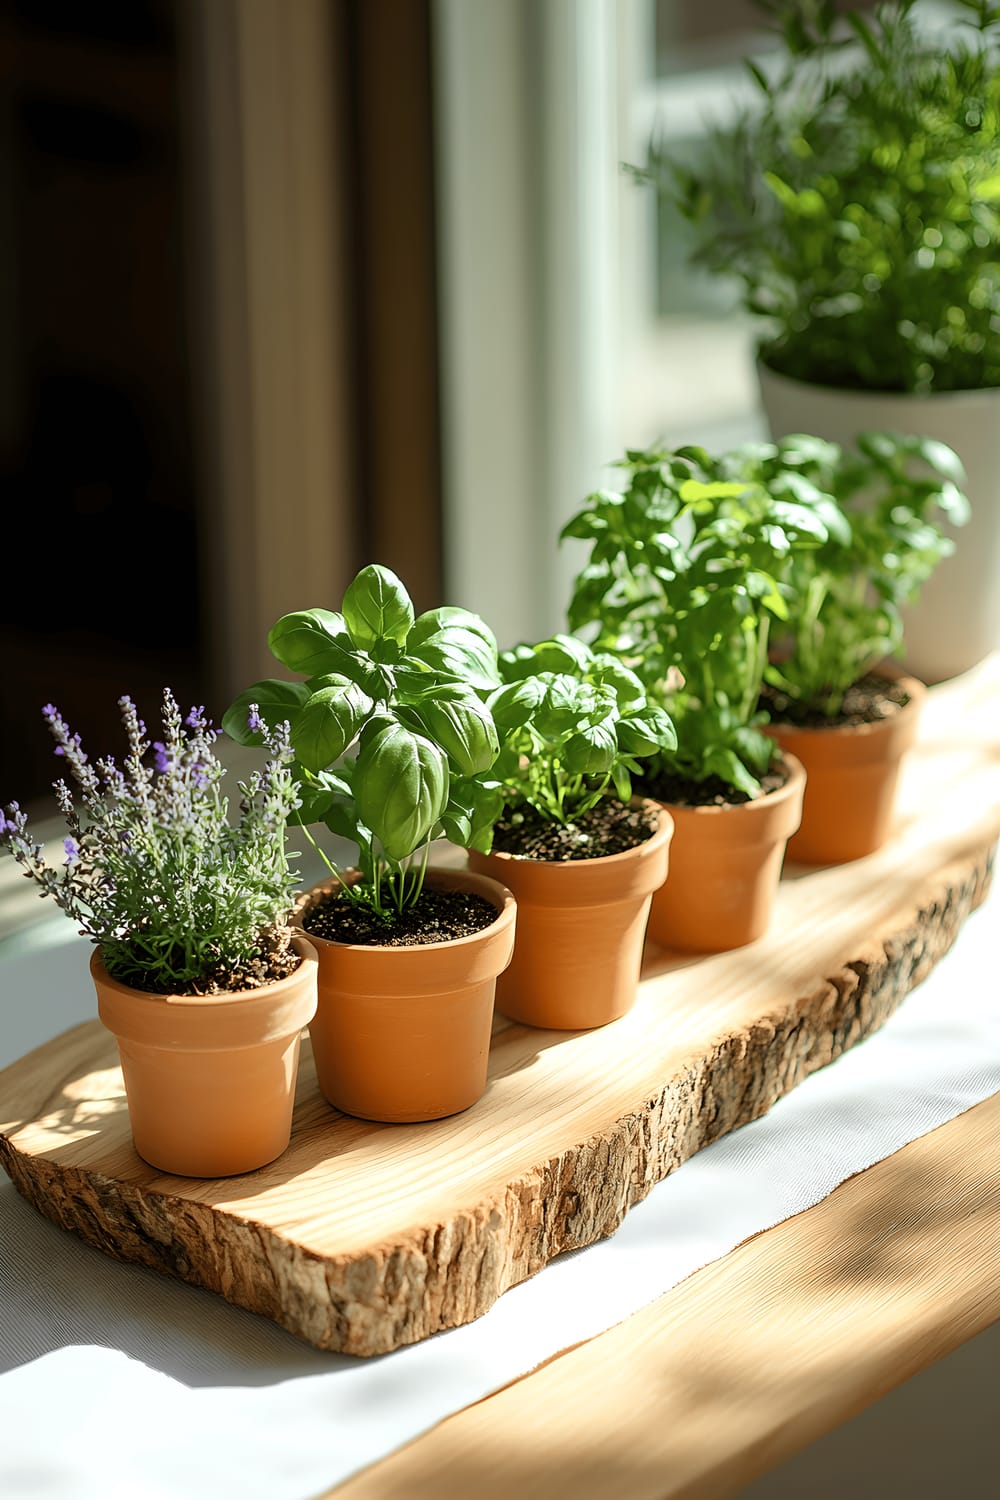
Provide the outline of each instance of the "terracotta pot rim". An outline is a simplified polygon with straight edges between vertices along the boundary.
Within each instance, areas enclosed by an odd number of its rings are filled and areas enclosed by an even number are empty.
[[[904,687],[910,700],[896,712],[880,720],[857,724],[839,724],[803,726],[779,720],[763,726],[763,733],[795,735],[811,741],[828,739],[833,736],[855,739],[879,736],[893,732],[904,718],[909,718],[922,706],[928,695],[928,686],[920,679],[906,672],[875,668],[872,672]]]
[[[657,809],[659,820],[657,828],[650,837],[614,854],[576,860],[549,860],[492,849],[486,857],[522,866],[543,869],[577,868],[591,870],[612,869],[636,857],[637,853],[651,853],[659,849],[663,843],[671,838],[673,831],[671,824],[669,806],[653,798],[643,797],[636,800],[637,805],[650,805]],[[668,817],[661,816],[665,811]]]
[[[661,804],[675,819],[679,816],[716,817],[758,815],[770,812],[797,796],[806,779],[806,770],[800,759],[789,751],[783,749],[780,758],[789,767],[790,773],[783,785],[770,792],[747,801],[718,804],[693,805],[665,803]]]
[[[317,950],[332,949],[342,953],[358,955],[375,954],[389,962],[402,962],[416,954],[431,954],[444,950],[452,951],[482,943],[515,920],[516,898],[511,890],[494,878],[464,869],[429,866],[425,876],[425,884],[445,878],[450,885],[462,887],[489,900],[496,910],[496,919],[486,926],[464,936],[440,941],[395,947],[387,945],[346,943],[310,933],[301,925],[301,912],[317,897],[340,885],[342,881],[333,876],[312,886],[300,896],[293,911],[292,921]],[[343,872],[345,878],[359,877],[361,872],[351,867]]]
[[[272,1001],[282,998],[285,992],[300,982],[307,967],[318,965],[318,955],[312,937],[297,930],[291,945],[300,955],[301,962],[291,973],[266,985],[251,989],[205,996],[166,994],[145,991],[118,979],[108,973],[97,945],[92,951],[89,965],[92,976],[117,995],[138,999],[174,1009],[206,1010],[210,1008],[216,1011],[227,1008],[250,1008],[253,1002]]]

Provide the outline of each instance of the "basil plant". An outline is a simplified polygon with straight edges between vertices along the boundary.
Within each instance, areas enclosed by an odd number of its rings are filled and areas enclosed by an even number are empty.
[[[546,819],[561,824],[576,823],[608,795],[627,803],[632,795],[632,776],[641,773],[643,760],[675,745],[676,738],[670,717],[661,706],[649,700],[641,680],[614,655],[595,651],[576,637],[561,634],[535,645],[522,644],[498,658],[503,685],[490,695],[489,706],[501,736],[502,751],[488,775],[508,808],[528,803]]]
[[[765,671],[765,681],[796,703],[832,718],[840,710],[846,690],[884,659],[900,654],[905,634],[900,606],[915,603],[926,580],[956,545],[942,530],[943,520],[960,527],[969,517],[963,466],[951,447],[925,437],[871,431],[858,436],[853,450],[807,435],[790,436],[778,443],[751,444],[733,454],[728,462],[731,471],[762,485],[777,499],[804,503],[824,513],[828,536],[822,546],[794,551],[787,576],[788,613]]]
[[[759,793],[762,777],[778,754],[775,742],[761,731],[766,718],[759,706],[772,624],[786,622],[789,612],[786,580],[795,554],[819,547],[839,520],[833,500],[816,497],[809,505],[792,495],[774,496],[760,482],[730,475],[724,461],[695,446],[675,450],[630,450],[618,465],[627,478],[623,491],[595,491],[562,530],[561,538],[589,542],[589,558],[575,580],[567,617],[572,631],[591,628],[594,649],[620,658],[638,677],[650,699],[668,711],[676,729],[677,746],[662,751],[647,773],[699,783],[718,777],[727,787],[751,797]]]
[[[270,679],[255,683],[237,697],[222,719],[225,731],[241,745],[254,745],[260,739],[247,726],[247,707],[254,702],[265,724],[288,720],[302,802],[296,817],[310,838],[307,825],[321,823],[356,846],[360,880],[344,886],[345,895],[387,916],[415,904],[422,889],[430,842],[442,836],[461,847],[489,850],[501,800],[497,787],[484,778],[499,754],[499,737],[487,699],[500,685],[497,642],[488,626],[476,614],[447,605],[416,616],[405,586],[390,569],[374,563],[363,568],[346,589],[340,613],[316,607],[283,615],[268,632],[269,650],[283,666],[304,676],[300,681]],[[317,850],[333,874],[340,874],[321,848]]]

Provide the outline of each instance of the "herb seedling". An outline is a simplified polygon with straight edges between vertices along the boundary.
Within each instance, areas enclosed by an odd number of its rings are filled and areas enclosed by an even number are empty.
[[[132,987],[156,993],[205,994],[254,987],[297,966],[287,923],[298,883],[286,850],[287,825],[299,801],[292,773],[287,721],[265,731],[251,702],[246,710],[270,756],[262,769],[242,783],[238,817],[232,820],[221,783],[226,771],[214,748],[220,732],[194,707],[184,720],[172,692],[165,688],[162,703],[163,740],[151,744],[131,698],[118,700],[128,749],[121,767],[109,756],[92,763],[54,705],[42,710],[60,755],[77,786],[80,806],[64,778],[52,784],[67,828],[61,869],[47,863],[41,846],[30,835],[26,813],[13,801],[0,816],[0,841],[41,889],[99,948],[109,975]]]
[[[431,841],[443,836],[463,848],[486,848],[500,804],[499,793],[483,779],[499,753],[498,734],[485,698],[500,684],[496,641],[488,626],[475,614],[447,605],[416,616],[406,587],[390,569],[372,563],[360,571],[345,592],[340,613],[316,608],[283,615],[269,631],[268,645],[275,658],[290,670],[305,674],[305,681],[264,680],[241,693],[223,716],[224,728],[243,745],[259,742],[247,723],[247,704],[258,702],[262,719],[288,718],[303,799],[296,818],[331,872],[341,880],[344,897],[368,906],[386,921],[415,904],[421,894]],[[307,825],[319,823],[356,846],[360,880],[349,882],[314,840]]]
[[[536,645],[522,645],[500,656],[500,668],[504,683],[488,701],[502,739],[502,750],[488,777],[498,785],[506,808],[516,811],[521,804],[528,804],[546,819],[563,825],[576,824],[609,795],[628,803],[632,794],[631,776],[641,773],[644,759],[675,746],[676,738],[671,720],[662,707],[649,701],[641,680],[614,655],[596,652],[574,636],[560,635]]]
[[[775,444],[748,445],[728,460],[731,471],[762,485],[777,499],[792,499],[822,511],[828,535],[821,547],[795,550],[783,584],[789,611],[765,672],[765,681],[802,706],[832,718],[839,712],[846,690],[880,662],[901,652],[904,630],[900,606],[916,602],[923,584],[955,545],[940,527],[942,517],[959,526],[968,518],[968,502],[960,487],[965,478],[960,460],[947,445],[926,438],[875,432],[860,434],[852,451],[811,436],[794,436]]]

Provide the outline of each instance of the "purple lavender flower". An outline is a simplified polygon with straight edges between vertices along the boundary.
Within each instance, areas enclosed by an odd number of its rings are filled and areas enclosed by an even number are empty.
[[[52,704],[45,705],[46,722],[82,794],[80,809],[66,780],[53,782],[57,804],[67,823],[63,831],[64,868],[47,866],[42,844],[27,837],[27,818],[15,801],[0,808],[0,852],[10,855],[101,950],[112,973],[156,992],[203,993],[207,962],[213,975],[227,965],[238,968],[261,947],[261,934],[286,921],[297,878],[284,853],[288,819],[297,802],[297,789],[289,772],[273,767],[255,783],[256,793],[236,821],[229,820],[227,799],[217,790],[225,769],[211,747],[221,733],[205,719],[203,707],[193,707],[185,723],[170,691],[164,690],[161,738],[151,745],[130,696],[118,700],[128,748],[120,768],[110,755],[89,763],[80,743]],[[211,935],[196,952],[187,941],[193,930]]]
[[[24,815],[16,801],[12,801],[8,806],[5,814],[3,808],[0,806],[0,835],[6,834],[15,835],[23,832],[26,820]]]
[[[128,732],[134,733],[137,737],[145,738],[147,731],[144,721],[139,718],[135,705],[130,695],[125,694],[117,702]]]
[[[124,774],[112,756],[107,756],[99,759],[96,763],[109,793],[115,797],[124,797],[126,790],[126,782]]]
[[[259,712],[259,706],[256,704],[251,704],[248,711],[247,724],[249,729],[253,734],[262,731],[265,727],[264,723]]]

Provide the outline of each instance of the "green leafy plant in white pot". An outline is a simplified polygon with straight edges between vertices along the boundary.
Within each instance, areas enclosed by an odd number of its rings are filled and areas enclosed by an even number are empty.
[[[962,534],[945,529],[959,545],[922,592],[919,605],[905,608],[907,664],[924,681],[935,682],[969,669],[1000,645],[1000,98],[1000,7],[985,0],[889,0],[869,11],[844,11],[831,0],[758,0],[777,37],[777,47],[747,61],[755,97],[723,123],[709,123],[702,152],[679,160],[657,134],[633,175],[666,196],[691,227],[691,264],[735,284],[759,329],[757,369],[764,413],[772,438],[807,432],[849,447],[861,431],[893,431],[936,438],[957,452],[973,516]]]
[[[640,678],[650,698],[666,709],[676,729],[676,746],[663,749],[645,765],[639,787],[667,807],[674,822],[670,876],[652,902],[648,933],[661,945],[694,951],[717,951],[750,943],[768,929],[786,844],[800,819],[806,774],[800,763],[763,731],[768,718],[759,701],[773,628],[788,619],[784,577],[797,550],[818,548],[837,516],[832,502],[803,503],[793,496],[777,498],[754,479],[729,473],[725,460],[691,448],[628,452],[618,466],[626,476],[622,490],[595,491],[563,529],[562,536],[589,544],[588,558],[576,578],[568,613],[571,630],[592,632],[594,649],[615,654]]]
[[[224,728],[243,745],[258,742],[245,710],[256,702],[262,721],[287,720],[302,799],[296,818],[329,868],[329,877],[301,894],[295,920],[319,952],[318,1008],[309,1029],[320,1088],[329,1103],[346,1113],[385,1122],[434,1119],[469,1108],[485,1091],[496,979],[512,958],[516,905],[511,892],[492,878],[431,863],[432,845],[443,838],[462,848],[487,847],[500,803],[498,791],[483,778],[499,755],[499,740],[487,698],[500,685],[496,640],[486,623],[469,611],[445,606],[416,616],[407,589],[390,569],[374,564],[362,568],[347,589],[339,612],[315,607],[283,615],[269,631],[270,652],[299,679],[263,679],[240,694],[224,715]],[[356,850],[349,866],[338,865],[309,830],[320,826]]]

